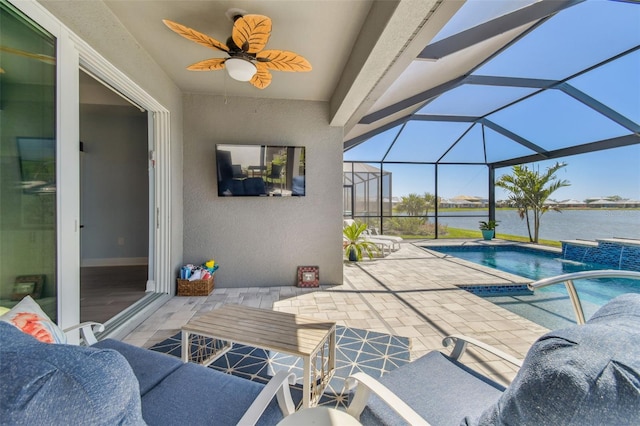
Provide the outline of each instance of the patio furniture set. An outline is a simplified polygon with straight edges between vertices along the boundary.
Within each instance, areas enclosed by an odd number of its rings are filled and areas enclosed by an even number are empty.
[[[356,372],[347,382],[355,389],[346,412],[316,405],[335,366],[335,323],[262,309],[228,305],[193,320],[182,329],[182,348],[197,347],[192,360],[193,351],[183,350],[182,359],[110,339],[97,342],[92,330],[102,328],[98,323],[84,323],[65,331],[80,330],[87,346],[44,343],[27,333],[49,327],[46,316],[40,318],[40,327],[11,323],[17,312],[13,310],[0,317],[0,419],[7,424],[192,424],[252,425],[333,424],[462,424],[634,424],[640,411],[640,294],[625,294],[614,299],[597,311],[586,323],[548,333],[535,342],[523,362],[480,341],[461,336],[449,336],[442,341],[445,346],[455,344],[450,355],[434,351],[379,378]],[[211,346],[211,338],[227,342],[212,354],[214,358],[222,355],[229,344],[242,343],[304,357],[304,407],[295,413],[289,386],[295,379],[289,371],[276,372],[266,385],[204,367],[212,359],[196,350]],[[505,387],[463,365],[459,360],[469,343],[521,367],[512,383]]]

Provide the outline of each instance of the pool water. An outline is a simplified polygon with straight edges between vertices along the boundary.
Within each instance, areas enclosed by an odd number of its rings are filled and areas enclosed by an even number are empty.
[[[431,246],[425,248],[533,280],[537,280],[563,274],[591,270],[608,269],[602,265],[567,261],[561,258],[562,254],[516,246]],[[492,302],[548,328],[553,329],[576,323],[564,284],[559,284],[536,290],[534,295],[493,295],[481,296]],[[631,292],[640,294],[640,281],[629,279],[585,279],[574,282],[582,302],[586,317],[589,318],[598,308],[617,295]]]

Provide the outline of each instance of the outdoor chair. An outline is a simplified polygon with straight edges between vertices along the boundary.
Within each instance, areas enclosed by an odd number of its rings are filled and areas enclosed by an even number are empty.
[[[363,373],[356,373],[347,380],[347,386],[356,388],[347,412],[367,425],[395,425],[399,424],[424,425],[490,425],[503,424],[526,425],[618,425],[637,424],[640,411],[640,293],[620,295],[602,307],[584,324],[550,332],[535,341],[522,362],[503,352],[476,340],[459,336],[450,336],[443,340],[444,346],[456,343],[449,356],[435,350],[415,361],[390,372],[377,380]],[[460,363],[459,359],[469,342],[521,368],[511,384],[506,388]]]

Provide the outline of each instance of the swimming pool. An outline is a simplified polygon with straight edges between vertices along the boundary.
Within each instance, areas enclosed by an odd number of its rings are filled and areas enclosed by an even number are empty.
[[[425,246],[424,248],[534,280],[550,277],[562,274],[591,270],[608,269],[602,265],[567,261],[561,258],[562,254],[513,245],[493,246],[465,245],[467,246]],[[479,295],[494,303],[550,329],[562,327],[576,323],[566,290],[563,284],[538,289],[534,295],[512,295],[508,294],[494,295]],[[631,292],[640,293],[640,281],[628,279],[591,279],[589,280],[579,280],[575,282],[587,318],[591,316],[598,308],[617,295]]]

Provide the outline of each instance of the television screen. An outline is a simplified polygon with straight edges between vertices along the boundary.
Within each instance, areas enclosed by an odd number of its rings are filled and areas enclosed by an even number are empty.
[[[48,192],[55,192],[56,176],[56,150],[55,140],[50,138],[38,138],[18,137],[17,141],[21,175],[21,187],[27,192],[41,193]]]
[[[223,197],[244,196],[305,196],[305,148],[296,146],[247,145],[216,144],[216,153],[218,194]]]

